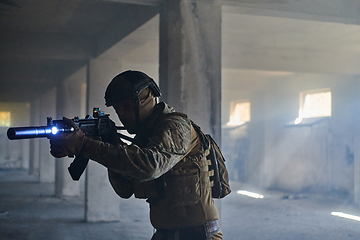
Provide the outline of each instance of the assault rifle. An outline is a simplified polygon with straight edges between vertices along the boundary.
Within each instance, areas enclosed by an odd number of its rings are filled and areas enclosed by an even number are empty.
[[[109,119],[109,114],[106,114],[98,108],[93,108],[93,115],[87,115],[83,120],[76,117],[72,119],[73,121],[86,136],[113,144],[115,144],[116,140],[113,133],[114,129],[119,130],[125,130],[124,127],[115,126],[114,122]],[[10,140],[26,139],[47,137],[48,139],[52,139],[56,138],[56,135],[69,133],[74,131],[73,127],[68,125],[62,120],[53,120],[50,116],[47,119],[47,126],[27,127],[22,127],[8,128],[7,135]],[[87,166],[89,159],[88,159],[78,154],[68,168],[68,169],[71,176],[74,181],[78,181]],[[117,133],[117,136],[126,140],[133,142],[133,138],[119,133]]]

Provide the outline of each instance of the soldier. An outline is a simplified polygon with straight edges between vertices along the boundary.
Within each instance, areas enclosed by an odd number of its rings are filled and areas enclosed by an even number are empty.
[[[199,129],[185,114],[179,113],[163,102],[157,103],[157,98],[161,95],[160,90],[154,81],[147,74],[137,71],[126,71],[113,78],[106,90],[105,96],[106,106],[112,106],[126,129],[130,134],[136,134],[133,144],[128,145],[119,140],[118,144],[111,144],[89,138],[70,120],[66,120],[74,127],[76,131],[51,140],[51,153],[55,158],[80,154],[101,164],[107,168],[110,182],[116,193],[123,198],[129,198],[134,194],[136,198],[146,199],[150,206],[150,220],[156,231],[151,240],[213,240],[222,239],[222,234],[218,222],[219,216],[212,197],[211,188],[213,184],[210,178],[213,173],[209,170],[210,160],[206,159],[209,154],[209,147],[205,145],[201,139],[202,134]]]

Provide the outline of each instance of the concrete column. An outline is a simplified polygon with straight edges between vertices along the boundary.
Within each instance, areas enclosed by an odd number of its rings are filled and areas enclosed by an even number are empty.
[[[116,195],[109,182],[106,168],[95,162],[89,161],[86,173],[87,174],[86,183],[86,201],[85,218],[87,222],[110,221],[116,221],[120,219],[120,214],[119,210],[120,198]],[[87,86],[87,114],[92,114],[93,107],[99,107],[107,113],[110,113],[110,116],[118,125],[118,121],[115,113],[112,108],[105,108],[104,101],[104,94],[107,86],[114,76],[121,72],[121,67],[119,62],[115,60],[98,58],[89,61],[88,67]]]
[[[30,139],[26,139],[28,140],[23,140],[22,149],[22,160],[23,158],[22,167],[24,169],[29,169],[30,159]],[[31,105],[30,103],[26,103],[25,106],[27,118],[27,124],[25,125],[29,125],[30,123],[31,118],[30,115]]]
[[[359,135],[360,131],[359,127],[357,127],[355,136],[354,141],[354,203],[358,206],[360,206],[360,139]]]
[[[30,157],[30,140],[25,140],[22,146],[22,151],[23,155],[22,156],[23,160],[22,167],[24,169],[29,169]]]
[[[29,170],[29,174],[32,175],[39,176],[39,161],[40,139],[36,138],[30,140],[30,151]],[[30,122],[31,127],[32,126],[39,126],[40,124],[40,98],[38,98],[31,103]]]
[[[86,67],[84,67],[62,82],[57,86],[56,116],[57,119],[62,119],[63,117],[72,118],[76,116],[83,118],[85,117],[85,102],[86,94],[83,90],[86,83]],[[56,159],[56,177],[55,192],[56,196],[60,197],[65,196],[77,196],[81,194],[80,187],[81,185],[79,181],[73,181],[67,169],[74,158],[65,157],[61,159]],[[84,180],[85,176],[81,176],[81,180]]]
[[[354,81],[352,87],[353,88],[355,93],[355,97],[353,100],[352,106],[353,112],[352,123],[354,131],[354,202],[359,208],[360,206],[360,123],[358,120],[360,116],[360,105],[359,101],[357,101],[358,96],[357,95],[360,89],[360,85],[359,80],[360,80],[360,76],[358,75],[359,76],[354,76]]]
[[[267,89],[264,94],[264,110],[263,115],[266,120],[264,124],[264,156],[261,166],[260,164],[259,185],[260,187],[265,189],[273,186],[274,182],[276,169],[276,155],[277,151],[276,138],[276,133],[278,129],[275,129],[274,124],[276,122],[276,114],[278,114],[278,110],[277,106],[280,104],[275,100],[276,92],[276,82],[271,81],[267,83]]]
[[[39,182],[55,182],[55,159],[50,155],[49,140],[46,138],[40,138],[39,141]],[[56,88],[53,88],[42,96],[40,99],[40,117],[39,121],[41,126],[47,126],[47,117],[56,118]]]
[[[177,111],[186,113],[195,123],[199,124],[203,131],[212,135],[219,145],[221,144],[221,0],[200,1],[178,0],[170,0],[162,2],[160,13],[160,69],[159,73],[160,85],[163,95],[163,100],[175,108]],[[221,216],[221,201],[215,201],[216,206]]]
[[[193,121],[201,126],[204,132],[211,133],[220,145],[221,134],[221,22],[221,0],[200,1],[178,0],[169,0],[162,3],[160,14],[160,87],[163,93],[163,100],[167,102],[174,107],[178,111],[186,113]]]

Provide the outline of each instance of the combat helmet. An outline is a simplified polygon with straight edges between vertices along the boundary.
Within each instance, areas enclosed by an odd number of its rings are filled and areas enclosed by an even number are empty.
[[[114,77],[107,87],[105,94],[105,105],[108,107],[127,99],[134,99],[136,108],[135,110],[136,124],[139,128],[139,101],[140,103],[139,95],[143,89],[149,88],[155,98],[161,98],[161,93],[160,89],[154,80],[146,74],[142,72],[138,71],[130,70],[123,72]]]
[[[135,101],[139,101],[138,97],[141,91],[147,88],[151,90],[154,97],[161,97],[161,93],[160,89],[153,79],[143,72],[137,71],[128,70],[128,71],[123,72],[114,77],[110,83],[107,87],[105,94],[105,106],[109,107],[126,99],[134,99]]]

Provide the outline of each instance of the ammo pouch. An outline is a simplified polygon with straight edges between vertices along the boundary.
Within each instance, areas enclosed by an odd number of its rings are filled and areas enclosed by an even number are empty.
[[[209,167],[209,171],[214,170],[214,175],[210,178],[213,182],[212,191],[212,198],[222,198],[229,194],[231,191],[229,183],[229,177],[227,169],[225,165],[225,160],[218,146],[212,137],[208,134],[204,134],[199,126],[192,122],[192,124],[195,130],[199,135],[201,141],[204,147],[210,147],[210,154],[206,157],[211,161],[211,165]]]
[[[154,180],[142,182],[133,182],[133,186],[134,194],[136,198],[144,199],[149,198],[151,199],[156,198],[162,198],[165,196],[164,191],[164,184],[165,186],[164,180],[164,176],[162,176]]]
[[[176,207],[180,206],[184,206],[196,204],[200,199],[201,195],[200,176],[198,171],[196,173],[184,175],[168,175],[166,178],[166,182],[165,191],[167,195],[167,199],[172,206]]]
[[[196,204],[200,200],[201,196],[201,190],[200,175],[198,169],[193,169],[195,170],[185,174],[180,175],[169,172],[162,176],[157,179],[149,181],[143,182],[133,182],[133,186],[134,192],[136,198],[148,198],[150,202],[155,199],[161,199],[166,197],[167,201],[174,207],[184,206]]]
[[[157,200],[166,198],[166,201],[175,207],[179,207],[193,205],[200,201],[203,187],[210,187],[209,173],[202,173],[200,168],[202,167],[208,169],[204,166],[210,165],[207,160],[202,163],[198,163],[199,159],[204,160],[205,152],[201,152],[197,155],[193,156],[187,156],[173,167],[172,169],[160,177],[151,181],[139,182],[133,182],[133,188],[135,197],[138,198],[148,199],[149,202],[157,202]],[[177,117],[188,118],[185,114],[175,112],[162,116],[165,118]],[[184,161],[186,158],[189,161]],[[207,155],[209,151],[206,151]]]

